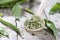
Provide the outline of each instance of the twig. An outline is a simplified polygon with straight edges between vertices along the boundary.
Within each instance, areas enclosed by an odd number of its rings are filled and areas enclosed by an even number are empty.
[[[48,16],[47,16],[45,11],[43,9],[44,14],[47,19],[49,19]]]
[[[19,19],[15,18],[16,28],[17,26],[17,21],[21,21]],[[18,33],[17,35],[17,40],[18,40]],[[21,34],[22,39],[24,39],[22,36]]]
[[[17,19],[15,17],[15,23],[17,28]],[[18,33],[17,35],[17,40],[18,40]]]

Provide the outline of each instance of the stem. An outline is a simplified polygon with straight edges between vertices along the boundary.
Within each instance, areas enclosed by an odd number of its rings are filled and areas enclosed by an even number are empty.
[[[15,17],[15,23],[17,28],[17,19]],[[18,33],[17,35],[17,40],[18,40]]]
[[[49,19],[45,11],[46,10],[43,10],[44,14],[47,19]]]
[[[21,21],[17,18],[15,18],[15,23],[17,28],[17,21]],[[17,40],[18,40],[18,32],[17,34]],[[20,36],[24,39],[22,36],[22,35]]]
[[[0,17],[0,22],[8,27],[9,27],[15,31],[23,38],[21,34],[19,29],[14,25],[6,21],[1,18]]]
[[[30,9],[26,8],[24,10],[29,13],[33,15],[34,15],[34,14]]]
[[[17,28],[17,21],[15,17],[15,22]]]

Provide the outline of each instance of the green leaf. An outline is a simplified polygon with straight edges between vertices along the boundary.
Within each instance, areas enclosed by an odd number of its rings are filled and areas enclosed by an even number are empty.
[[[11,8],[17,3],[22,4],[20,3],[27,2],[29,1],[25,0],[8,0],[10,1],[3,0],[5,1],[2,0],[3,3],[0,3],[0,8]],[[1,1],[0,0],[0,2],[1,2]]]
[[[21,4],[25,2],[27,2],[27,0],[22,0],[20,1],[13,6],[12,11],[14,17],[18,19],[22,16],[22,9]]]
[[[19,3],[18,3],[13,7],[12,12],[14,17],[16,18],[20,18],[22,14],[22,8],[21,8]]]
[[[50,14],[56,14],[54,13],[59,12],[60,14],[60,3],[56,3],[52,8],[51,7]]]
[[[2,27],[0,27],[0,37],[4,36],[8,37],[8,32]]]
[[[55,37],[56,37],[58,33],[57,29],[52,21],[45,19],[45,25],[49,30],[50,28],[53,33]]]
[[[7,3],[4,4],[0,4],[0,8],[12,8],[16,3],[16,1]]]
[[[17,1],[15,0],[0,0],[0,4],[3,4],[8,3],[13,1]]]

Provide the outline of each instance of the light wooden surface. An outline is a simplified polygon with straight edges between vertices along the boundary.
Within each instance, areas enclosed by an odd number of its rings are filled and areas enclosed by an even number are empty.
[[[4,25],[0,23],[0,27],[4,27],[7,31],[9,34],[9,39],[5,37],[1,37],[0,40],[49,40],[47,39],[51,40],[48,36],[44,35],[44,39],[43,36],[39,38],[40,37],[34,36],[33,36],[29,33],[25,31],[24,27],[23,23],[24,25],[25,20],[31,17],[31,15],[27,13],[25,13],[24,16],[23,15],[20,19],[20,22],[16,22],[18,23],[18,28],[22,30],[20,31],[24,34],[22,34],[25,39],[23,39],[18,35],[17,37],[17,33],[8,27],[7,27]],[[60,38],[60,14],[50,15],[48,14],[51,7],[57,2],[59,2],[59,0],[47,0],[46,5],[44,9],[46,14],[50,20],[52,20],[55,24],[59,32],[58,31],[58,35],[57,40],[60,40],[59,36]],[[10,11],[11,10],[5,9],[0,9],[0,12],[2,12],[6,15],[2,18],[5,20],[15,25],[15,20],[14,22],[15,18],[13,17],[8,15],[12,15]],[[33,12],[36,13],[38,9],[39,5],[38,3],[37,5],[35,5],[32,9]],[[46,18],[44,12],[41,14],[43,17],[44,18]],[[39,1],[40,0],[38,0],[38,1]],[[25,18],[25,16],[26,16],[26,17]],[[50,34],[49,33],[49,35],[50,35]],[[40,36],[41,36],[41,35],[40,34]],[[52,39],[52,36],[51,37]]]

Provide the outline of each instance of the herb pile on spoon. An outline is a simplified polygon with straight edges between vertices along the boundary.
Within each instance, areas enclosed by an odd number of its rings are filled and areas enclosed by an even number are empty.
[[[43,27],[42,24],[43,26],[43,21],[38,17],[34,15],[31,17],[31,18],[26,20],[24,24],[26,28],[31,29],[38,29]]]

